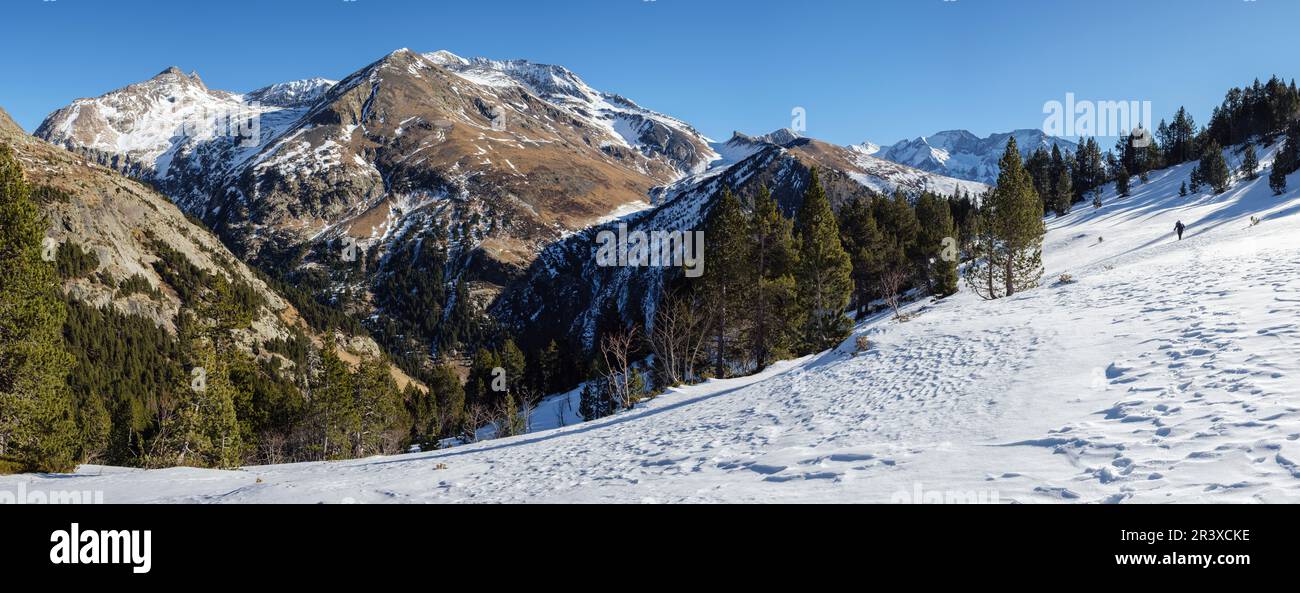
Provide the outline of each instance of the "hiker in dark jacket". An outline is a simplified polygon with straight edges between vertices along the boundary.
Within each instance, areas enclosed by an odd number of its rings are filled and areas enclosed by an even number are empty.
[[[1176,223],[1174,228],[1179,240],[1181,241],[1185,228],[1186,228],[1184,224],[1179,219]]]

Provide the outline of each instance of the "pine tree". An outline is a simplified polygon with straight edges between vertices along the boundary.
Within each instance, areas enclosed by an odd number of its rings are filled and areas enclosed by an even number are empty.
[[[1042,218],[1041,203],[1035,193],[1031,179],[1021,164],[1018,151],[1012,138],[1000,162],[1000,172],[997,185],[987,196],[980,217],[980,239],[977,243],[977,260],[967,266],[967,283],[983,298],[990,299],[1008,296],[1037,285],[1042,273],[1041,246],[1045,230]]]
[[[1166,162],[1171,165],[1183,163],[1191,160],[1195,157],[1196,125],[1193,119],[1184,107],[1180,106],[1170,127],[1170,137],[1162,143],[1166,151]]]
[[[750,251],[747,241],[747,219],[739,201],[730,190],[724,190],[708,217],[706,224],[706,274],[701,278],[706,301],[713,313],[714,371],[716,377],[722,378],[728,375],[728,362],[736,346],[735,339],[752,287],[744,271],[749,267],[747,259]]]
[[[411,381],[403,391],[402,398],[407,404],[412,422],[412,427],[410,433],[410,441],[425,451],[437,449],[439,438],[443,430],[441,409],[438,404],[438,399],[432,389],[427,393],[416,387],[415,383]]]
[[[238,356],[231,351],[219,352],[206,331],[189,331],[181,338],[186,348],[185,359],[191,371],[180,391],[181,399],[164,417],[160,425],[159,434],[152,444],[147,463],[154,467],[187,466],[213,468],[231,468],[239,465],[243,451],[242,435],[235,408],[236,389],[231,380],[232,356]]]
[[[563,386],[560,381],[563,376],[559,347],[555,340],[551,340],[546,347],[539,353],[536,365],[540,369],[538,390],[541,394],[546,395],[560,391]]]
[[[958,289],[957,258],[955,253],[956,231],[949,205],[945,199],[929,192],[924,192],[918,199],[916,206],[916,213],[920,229],[917,241],[918,248],[921,252],[927,283],[932,294],[942,298],[956,293]]]
[[[897,248],[903,253],[904,257],[915,269],[905,271],[910,282],[912,276],[921,274],[920,281],[925,282],[927,291],[931,290],[930,279],[925,273],[927,269],[927,250],[921,247],[918,240],[921,232],[921,227],[916,210],[912,205],[907,194],[900,190],[895,192],[891,198],[881,198],[873,201],[873,212],[878,223],[878,227],[884,239],[884,246],[886,250]]]
[[[1058,217],[1069,214],[1071,210],[1074,193],[1071,176],[1069,171],[1063,168],[1060,172],[1056,183],[1053,187],[1052,209]]]
[[[1180,197],[1186,197],[1188,194],[1188,188],[1185,180],[1180,186],[1179,193]]]
[[[1287,190],[1287,176],[1296,171],[1300,166],[1300,122],[1293,124],[1288,128],[1285,141],[1275,157],[1269,179],[1270,187],[1276,195],[1280,195]]]
[[[464,388],[455,369],[444,364],[435,366],[430,375],[428,386],[430,390],[430,395],[436,398],[436,407],[439,413],[439,425],[441,429],[440,435],[451,435],[460,434],[464,427],[466,412],[466,396]]]
[[[1243,159],[1240,170],[1241,174],[1249,180],[1254,180],[1258,178],[1258,170],[1259,164],[1254,146],[1248,142],[1245,147]]]
[[[66,378],[74,360],[63,349],[61,332],[67,313],[59,292],[59,283],[53,266],[41,258],[46,222],[32,200],[20,166],[8,145],[0,145],[0,263],[0,358],[0,473],[12,471],[67,471],[71,469],[78,449],[74,406]]]
[[[512,339],[507,339],[502,346],[500,357],[501,367],[505,372],[508,393],[513,393],[516,397],[523,397],[525,393],[527,360],[524,354],[516,345]]]
[[[358,431],[359,413],[355,406],[355,393],[352,383],[352,376],[346,364],[328,344],[321,355],[320,366],[312,385],[310,405],[314,422],[314,447],[318,459],[346,459],[351,453],[351,436]]]
[[[648,388],[648,384],[644,373],[639,368],[633,367],[628,370],[627,392],[627,399],[629,408],[636,405],[646,395]]]
[[[1042,194],[1047,209],[1054,211],[1058,216],[1062,216],[1070,212],[1074,196],[1071,161],[1066,159],[1058,145],[1054,144],[1052,148],[1050,170],[1051,182],[1047,189],[1048,193]]]
[[[859,319],[866,313],[878,286],[878,277],[881,271],[880,255],[884,248],[884,239],[878,228],[871,206],[867,199],[857,198],[844,205],[840,212],[840,225],[843,248],[850,256],[854,289],[851,298]]]
[[[762,187],[749,220],[749,239],[751,251],[747,258],[750,264],[751,276],[750,280],[756,287],[748,313],[750,353],[758,369],[764,368],[776,358],[788,354],[800,323],[796,297],[797,288],[792,274],[796,261],[792,222],[781,213],[767,188]]]
[[[1286,192],[1288,184],[1287,181],[1287,175],[1283,172],[1276,161],[1272,166],[1269,178],[1269,185],[1275,195],[1280,195]]]
[[[1126,168],[1120,163],[1116,168],[1114,173],[1115,177],[1116,189],[1117,195],[1121,197],[1129,197],[1131,193],[1130,182],[1130,175]]]
[[[993,300],[1005,296],[1001,287],[1005,284],[1001,276],[1003,268],[1000,262],[1002,254],[999,248],[996,219],[989,203],[989,194],[987,194],[972,219],[971,239],[969,243],[970,263],[964,268],[963,276],[971,290],[985,300]]]
[[[1052,167],[1053,163],[1050,154],[1045,148],[1040,146],[1031,155],[1025,164],[1026,169],[1032,178],[1035,189],[1040,197],[1046,201],[1053,194],[1050,190],[1055,178]],[[1049,205],[1044,203],[1045,208]]]
[[[526,432],[525,425],[525,420],[520,413],[514,393],[507,393],[501,414],[501,418],[498,423],[497,438],[503,438],[523,434]]]
[[[590,421],[597,418],[595,389],[592,382],[585,383],[580,391],[580,395],[578,412],[583,421]]]
[[[844,314],[852,289],[850,257],[841,246],[837,221],[815,170],[811,171],[809,185],[796,219],[796,228],[798,236],[798,260],[795,277],[799,292],[799,302],[804,312],[805,320],[802,339],[805,351],[815,352],[831,348],[847,337],[851,330],[850,322]]]
[[[602,378],[587,382],[580,391],[579,414],[585,422],[605,417],[613,413],[614,407],[610,394],[608,382]]]
[[[1080,143],[1079,148],[1075,156],[1075,163],[1073,184],[1076,196],[1075,202],[1084,200],[1088,194],[1105,183],[1107,176],[1105,162],[1098,143],[1094,138],[1086,138]]]
[[[379,454],[390,454],[400,452],[402,435],[409,434],[411,423],[395,381],[384,358],[367,356],[362,359],[352,379],[354,404],[357,418],[353,425],[354,432],[351,439],[354,457],[364,457]]]
[[[494,409],[498,404],[504,393],[494,391],[493,383],[496,378],[494,374],[495,369],[502,366],[500,357],[497,353],[481,347],[473,357],[467,379],[466,407],[477,409]]]
[[[1204,150],[1198,169],[1205,183],[1207,183],[1216,194],[1225,192],[1230,186],[1230,171],[1223,156],[1221,147],[1217,141],[1211,140]]]

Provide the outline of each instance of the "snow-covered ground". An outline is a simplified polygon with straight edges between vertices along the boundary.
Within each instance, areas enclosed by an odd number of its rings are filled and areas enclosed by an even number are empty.
[[[759,375],[681,388],[615,417],[429,453],[328,463],[309,463],[228,471],[181,469],[146,471],[84,466],[76,476],[13,476],[0,479],[0,490],[101,490],[106,502],[768,502],[873,502],[949,500],[1013,502],[1300,502],[1300,190],[1300,175],[1292,175],[1289,194],[1273,197],[1265,177],[1236,184],[1224,195],[1177,196],[1191,164],[1156,173],[1127,200],[1106,195],[1101,210],[1081,203],[1073,214],[1049,221],[1043,287],[990,303],[965,292],[944,301],[913,304],[914,319],[902,324],[880,316],[855,329],[870,340],[869,351],[852,356],[853,337],[835,351],[777,365]],[[554,399],[534,413],[535,427],[555,427],[565,410]],[[1189,226],[1184,241],[1175,241],[1172,228],[1179,219]]]

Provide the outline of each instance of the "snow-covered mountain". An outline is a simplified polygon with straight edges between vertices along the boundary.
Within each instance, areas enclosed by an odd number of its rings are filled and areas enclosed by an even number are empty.
[[[534,286],[537,257],[549,248],[581,255],[558,243],[615,217],[671,202],[705,213],[720,179],[747,195],[765,183],[792,213],[811,167],[818,167],[834,203],[872,192],[982,192],[982,185],[920,170],[782,130],[756,137],[741,134],[717,144],[680,120],[649,110],[619,95],[594,89],[567,68],[524,61],[463,58],[445,51],[422,54],[402,48],[337,81],[320,78],[278,84],[243,94],[209,89],[198,77],[171,68],[154,78],[56,111],[41,126],[36,135],[157,185],[181,207],[213,227],[236,253],[292,283],[310,285],[324,301],[345,293],[364,295],[351,303],[352,312],[375,320],[377,312],[398,320],[405,350],[423,350],[440,336],[439,322],[428,323],[430,302],[436,303],[435,319],[445,318],[466,297],[484,307],[505,292],[521,295],[550,294],[548,286]],[[586,325],[585,308],[566,318],[539,315],[513,296],[494,307],[508,326],[539,319],[571,328]],[[335,260],[339,242],[356,241],[367,260],[358,276]],[[567,308],[600,304],[595,295],[615,285],[597,285],[591,298],[564,303]],[[410,278],[432,279],[427,294],[411,294]],[[698,227],[700,220],[683,218],[673,224]]]
[[[309,106],[319,100],[337,81],[320,78],[313,78],[301,80],[274,84],[251,92],[244,96],[245,102],[288,108]]]
[[[1076,149],[1076,144],[1070,141],[1049,136],[1040,130],[1022,129],[1007,133],[996,133],[982,139],[967,130],[951,130],[883,146],[868,142],[850,147],[861,153],[926,171],[962,179],[978,181],[987,184],[995,184],[999,170],[998,163],[1010,138],[1014,137],[1022,153],[1026,157],[1041,147],[1049,150],[1055,145],[1072,152]]]
[[[984,301],[969,293],[908,305],[909,321],[900,323],[885,314],[862,322],[839,348],[798,360],[782,362],[757,375],[678,388],[615,416],[575,426],[576,391],[548,401],[534,411],[532,434],[413,455],[218,471],[177,468],[151,471],[85,466],[74,476],[25,475],[0,478],[0,488],[103,490],[105,502],[286,502],[360,503],[495,501],[522,502],[941,502],[1051,503],[1068,502],[1295,502],[1300,494],[1300,214],[1300,172],[1289,177],[1290,192],[1275,197],[1264,178],[1237,181],[1226,194],[1177,195],[1194,163],[1159,171],[1124,199],[1108,188],[1100,208],[1085,206],[1049,221],[1043,254],[1047,272],[1041,286],[1002,300]],[[1177,241],[1171,229],[1180,220],[1189,226],[1185,240]],[[1277,145],[1259,151],[1266,168]],[[865,338],[870,348],[855,353],[858,338]]]
[[[644,108],[622,96],[593,89],[573,72],[561,66],[534,63],[526,60],[492,60],[484,58],[466,59],[444,50],[424,55],[435,63],[474,83],[488,87],[522,87],[531,93],[567,110],[573,114],[607,130],[618,145],[640,151],[649,156],[655,154],[662,155],[678,165],[684,173],[699,173],[719,157],[710,148],[710,140],[682,121]]]

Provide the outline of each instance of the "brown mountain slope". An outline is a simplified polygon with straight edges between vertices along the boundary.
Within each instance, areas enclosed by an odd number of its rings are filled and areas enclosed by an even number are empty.
[[[41,207],[50,224],[49,237],[55,246],[70,242],[93,254],[99,265],[89,274],[65,281],[65,291],[78,300],[97,307],[109,306],[124,314],[145,317],[174,334],[181,309],[191,305],[182,287],[170,285],[158,268],[183,261],[206,273],[220,276],[251,291],[257,304],[252,326],[235,332],[238,344],[250,351],[273,340],[288,338],[298,330],[310,336],[318,345],[329,342],[337,348],[379,355],[379,348],[370,338],[313,332],[291,304],[242,263],[209,231],[187,218],[163,195],[110,169],[26,134],[0,109],[0,142],[12,146],[32,186],[42,188]],[[140,290],[123,290],[123,283],[143,279],[148,285]],[[410,379],[394,369],[403,386]]]

